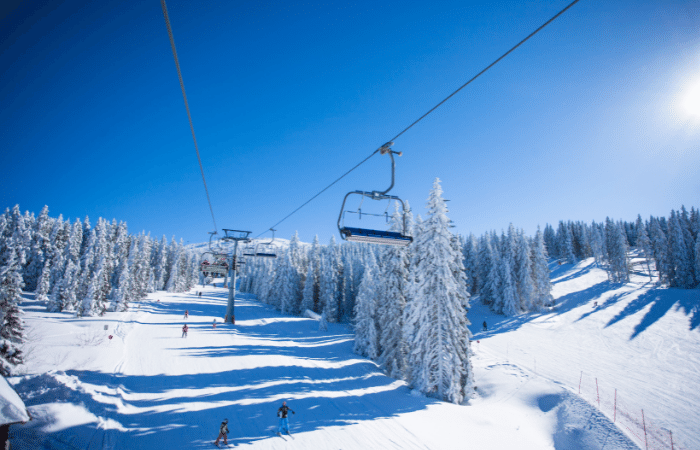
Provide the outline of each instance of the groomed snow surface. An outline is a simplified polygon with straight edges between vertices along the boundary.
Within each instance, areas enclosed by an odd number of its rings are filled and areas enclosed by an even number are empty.
[[[259,449],[628,449],[645,448],[643,425],[647,425],[647,448],[670,448],[687,450],[700,448],[700,315],[697,290],[659,289],[640,273],[625,285],[608,283],[605,273],[585,260],[577,265],[555,266],[552,277],[557,306],[549,312],[510,318],[495,316],[473,299],[469,316],[474,334],[472,346],[477,395],[465,407],[442,402],[413,393],[404,383],[384,376],[375,363],[352,354],[353,334],[348,326],[333,324],[324,332],[313,319],[284,316],[244,294],[236,296],[236,326],[221,324],[228,292],[223,288],[205,287],[202,295],[158,293],[123,313],[110,313],[98,318],[74,318],[71,314],[49,313],[29,295],[24,305],[27,336],[25,375],[9,378],[34,418],[25,425],[12,425],[10,435],[13,449],[211,449],[222,418],[229,418],[229,446]],[[290,415],[291,436],[276,437],[277,410],[285,399],[296,414]],[[188,337],[182,337],[182,324],[189,324]],[[480,331],[485,319],[490,330]]]

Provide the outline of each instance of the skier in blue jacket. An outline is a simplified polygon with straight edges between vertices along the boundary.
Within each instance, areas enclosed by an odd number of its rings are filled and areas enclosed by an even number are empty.
[[[286,405],[286,401],[284,401],[282,406],[278,410],[277,414],[280,420],[279,419],[278,435],[284,430],[288,435],[289,433],[288,412],[290,411],[294,414],[296,413]]]

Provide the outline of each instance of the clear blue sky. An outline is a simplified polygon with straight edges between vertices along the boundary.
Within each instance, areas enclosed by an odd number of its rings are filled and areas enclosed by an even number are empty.
[[[394,148],[405,153],[398,161],[394,193],[409,201],[416,213],[422,213],[434,177],[440,177],[457,232],[479,234],[513,224],[533,235],[538,225],[566,220],[635,219],[637,214],[667,215],[671,208],[700,206],[700,106],[689,97],[700,89],[700,5],[699,1],[623,1],[583,0],[397,140]],[[565,1],[312,2],[206,1],[170,0],[168,8],[218,228],[247,229],[259,235],[387,141],[569,3]],[[127,220],[130,231],[181,237],[190,242],[203,242],[214,226],[209,211],[159,0],[120,2],[66,1],[12,1],[3,6],[0,24],[0,133],[2,137],[0,205],[38,212],[47,203],[53,216]],[[296,229],[307,242],[317,233],[324,244],[334,232],[342,198],[350,190],[386,189],[389,183],[389,160],[377,155],[278,227],[277,237],[289,238]]]

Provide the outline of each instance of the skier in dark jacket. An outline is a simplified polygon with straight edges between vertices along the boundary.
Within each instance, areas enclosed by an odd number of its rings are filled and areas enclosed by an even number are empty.
[[[220,432],[214,444],[218,447],[220,439],[223,437],[224,445],[228,445],[227,440],[227,435],[229,432],[227,425],[228,421],[228,419],[224,419],[220,426]]]
[[[294,414],[296,413],[286,405],[286,401],[284,401],[282,406],[278,410],[277,414],[279,418],[279,425],[277,433],[280,434],[284,430],[288,435],[289,433],[288,412],[290,411]]]
[[[486,331],[487,331],[487,324],[485,320],[483,323],[483,330]]]
[[[187,337],[188,327],[186,323],[182,328],[182,333],[183,331],[182,338]]]

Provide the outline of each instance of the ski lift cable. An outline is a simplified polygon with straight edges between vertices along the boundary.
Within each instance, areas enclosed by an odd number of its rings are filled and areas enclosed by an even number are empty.
[[[564,13],[580,0],[574,0],[564,8],[502,55],[449,95],[395,136],[388,142],[393,142],[418,123],[442,105],[468,85],[495,65],[532,37]],[[273,228],[277,226],[316,198],[347,175],[364,163],[381,150],[381,147],[372,153],[366,158],[304,203],[281,220],[271,227]],[[263,231],[258,237],[265,233]]]
[[[580,0],[574,0],[563,9],[538,28],[531,33],[493,62],[461,86],[423,115],[389,141],[394,141],[419,122],[455,95],[465,87],[475,80],[480,76],[487,71],[528,40],[552,22]]]
[[[175,45],[174,39],[165,0],[161,0],[161,4],[167,28],[171,46],[177,70],[179,80],[187,113],[188,118],[201,174],[207,199],[213,222],[215,232],[218,231],[211,201],[207,186],[200,154],[197,143],[194,129],[185,89]]]

